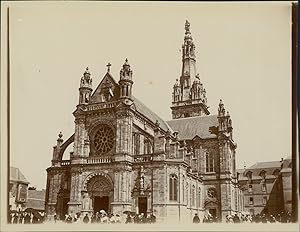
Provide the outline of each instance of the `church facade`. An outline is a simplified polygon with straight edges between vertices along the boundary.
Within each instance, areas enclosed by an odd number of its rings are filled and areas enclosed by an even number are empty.
[[[218,111],[215,115],[211,115],[207,104],[206,91],[196,70],[195,46],[190,31],[190,24],[186,20],[184,41],[182,48],[182,73],[173,87],[172,100],[172,120],[166,122],[132,95],[134,80],[133,72],[127,59],[120,71],[120,76],[118,82],[111,76],[109,63],[107,73],[93,92],[91,75],[87,67],[80,81],[79,96],[79,103],[73,113],[75,120],[75,132],[64,142],[61,132],[53,151],[52,165],[47,169],[46,212],[49,216],[56,214],[63,219],[66,213],[74,214],[80,212],[85,214],[104,210],[109,213],[121,214],[125,211],[140,213],[154,213],[158,221],[164,222],[177,221],[191,221],[196,212],[202,218],[209,213],[219,220],[225,220],[225,216],[243,211],[243,196],[238,184],[235,165],[236,145],[233,139],[233,131],[231,118],[220,99]],[[63,156],[68,146],[74,145],[69,160],[63,160]]]

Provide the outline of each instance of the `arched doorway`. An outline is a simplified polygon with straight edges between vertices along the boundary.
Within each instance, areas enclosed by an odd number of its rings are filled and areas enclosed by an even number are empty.
[[[204,202],[205,212],[206,216],[208,214],[211,216],[214,221],[220,220],[220,218],[218,218],[219,213],[218,206],[218,202],[216,200],[206,199],[205,204]]]
[[[99,210],[104,210],[105,212],[110,213],[111,211],[110,203],[113,201],[113,186],[111,182],[106,176],[102,175],[97,175],[93,177],[87,182],[87,192],[91,202],[92,211],[97,212],[101,211]]]

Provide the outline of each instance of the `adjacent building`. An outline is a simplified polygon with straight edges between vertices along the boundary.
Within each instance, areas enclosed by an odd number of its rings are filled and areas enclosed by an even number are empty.
[[[238,213],[243,210],[243,193],[239,187],[236,171],[235,160],[237,146],[233,138],[233,129],[231,117],[221,99],[218,105],[218,111],[212,114],[209,109],[205,88],[196,69],[196,51],[190,29],[190,23],[186,21],[184,40],[182,47],[182,72],[173,87],[172,98],[172,120],[166,122],[131,94],[135,78],[128,59],[121,68],[118,82],[110,73],[110,64],[107,65],[107,72],[97,87],[93,91],[91,75],[87,67],[80,81],[78,104],[73,114],[75,118],[75,132],[65,142],[61,133],[53,150],[52,166],[47,169],[46,212],[50,217],[56,214],[63,218],[66,213],[74,214],[78,212],[91,214],[102,209],[110,213],[121,214],[125,211],[132,211],[138,213],[154,213],[159,221],[191,221],[196,212],[201,217],[209,213],[219,220],[225,220],[225,215]],[[74,147],[68,160],[63,159],[64,153],[69,145]]]
[[[18,211],[23,209],[26,207],[27,197],[28,187],[29,183],[28,181],[22,173],[19,168],[14,167],[10,167],[10,173],[9,194],[9,205],[11,210],[16,210]]]
[[[291,174],[292,176],[291,167],[291,159],[287,157],[287,159],[279,161],[263,162],[259,162],[243,170],[238,170],[239,174],[239,182],[244,192],[244,203],[245,211],[249,212],[253,215],[260,214],[269,214],[276,215],[282,212],[291,212],[291,203],[292,189]]]

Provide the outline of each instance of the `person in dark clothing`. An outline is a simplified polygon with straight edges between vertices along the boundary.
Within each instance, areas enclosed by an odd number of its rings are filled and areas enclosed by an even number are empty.
[[[18,223],[21,224],[22,224],[23,219],[23,215],[24,214],[20,213],[18,219]]]
[[[198,213],[196,213],[193,219],[193,223],[197,223],[196,224],[200,223],[200,219],[198,215],[196,214]]]
[[[56,224],[57,218],[57,216],[55,212],[54,217],[54,221]]]
[[[73,219],[71,215],[70,214],[67,218],[67,223],[71,224],[72,223],[72,219]]]
[[[281,215],[281,221],[282,223],[286,223],[287,221],[287,217],[286,213],[282,212]]]
[[[101,223],[101,218],[99,213],[97,212],[95,216],[96,217],[96,221],[97,223]]]
[[[96,223],[97,221],[96,215],[93,213],[91,217],[91,223]]]
[[[133,219],[134,223],[137,223],[135,224],[139,223],[139,218],[137,214],[136,214]]]
[[[27,213],[24,219],[24,224],[29,224],[30,222],[31,218],[29,214],[30,213]]]
[[[86,214],[83,219],[83,222],[87,224],[89,221],[89,219],[88,214]]]
[[[132,223],[132,220],[130,215],[129,212],[126,218],[125,224],[130,223]]]
[[[33,213],[32,225],[33,224],[37,224],[39,220],[38,219]]]
[[[156,217],[152,212],[150,216],[151,220],[151,223],[156,223]]]
[[[271,214],[269,217],[269,222],[271,223],[275,223],[276,221],[275,217]]]
[[[236,213],[233,218],[234,223],[240,223],[240,220],[238,216],[237,215]]]
[[[261,222],[263,223],[267,223],[267,218],[264,213],[261,217]]]

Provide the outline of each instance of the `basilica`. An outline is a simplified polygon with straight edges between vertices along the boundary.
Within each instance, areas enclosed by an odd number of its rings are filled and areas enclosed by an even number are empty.
[[[121,68],[119,78],[113,77],[110,72],[110,64],[108,64],[107,72],[97,87],[93,91],[91,75],[87,67],[80,80],[78,103],[73,113],[75,120],[75,132],[64,141],[61,132],[58,137],[57,142],[53,149],[52,165],[47,170],[47,180],[45,209],[49,218],[55,214],[63,219],[65,214],[90,214],[103,210],[109,213],[122,215],[126,211],[148,214],[153,213],[159,222],[183,221],[191,221],[196,212],[202,220],[205,215],[210,214],[219,221],[227,220],[225,215],[239,213],[243,210],[243,193],[239,186],[235,163],[236,150],[237,146],[233,139],[233,130],[231,118],[222,101],[217,102],[219,111],[211,115],[207,102],[206,91],[196,70],[195,46],[190,29],[190,23],[186,20],[184,40],[182,47],[182,71],[178,79],[174,78],[175,83],[173,87],[171,108],[172,114],[172,120],[166,122],[131,94],[134,87],[134,73],[127,58]],[[64,160],[64,154],[69,146],[73,146],[73,150],[70,154],[70,159]]]

